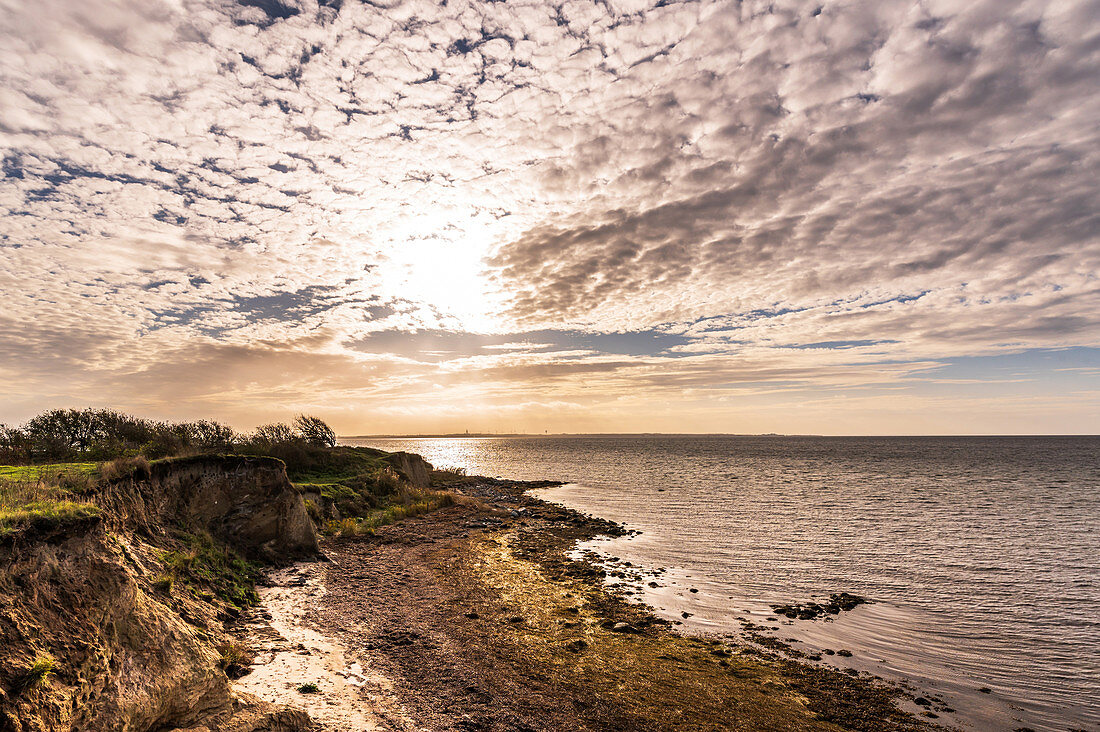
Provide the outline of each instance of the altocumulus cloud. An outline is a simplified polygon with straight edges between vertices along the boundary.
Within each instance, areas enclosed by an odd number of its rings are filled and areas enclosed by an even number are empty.
[[[965,428],[996,430],[1008,414],[1053,425],[1085,430],[1098,405],[1094,347],[1100,345],[1100,139],[1100,2],[828,2],[361,2],[354,0],[0,1],[0,330],[1,419],[15,420],[59,403],[111,403],[166,415],[212,412],[245,425],[297,408],[331,409],[349,430],[366,404],[393,429],[451,428],[469,415],[506,414],[527,426],[678,429],[686,414],[708,429],[833,429],[827,416],[847,408],[864,415],[902,408],[947,415],[924,429],[949,429],[959,413],[983,409],[990,417]],[[960,358],[1021,357],[1019,372],[958,392],[928,391]],[[1048,356],[1061,348],[1077,360],[1054,379]],[[891,429],[866,418],[853,430]]]

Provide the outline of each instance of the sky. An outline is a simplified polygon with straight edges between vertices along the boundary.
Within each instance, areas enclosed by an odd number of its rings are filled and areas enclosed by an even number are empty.
[[[319,415],[344,434],[482,431],[882,434],[1100,433],[1100,0],[928,0],[494,2],[355,0],[0,0],[0,421],[16,425],[48,407],[110,407],[161,419],[216,418],[243,430],[304,411]]]

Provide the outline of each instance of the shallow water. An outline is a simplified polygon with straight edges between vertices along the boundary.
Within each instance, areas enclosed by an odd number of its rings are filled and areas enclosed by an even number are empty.
[[[918,689],[940,695],[956,712],[941,719],[968,729],[1100,730],[1100,438],[845,438],[694,436],[577,436],[573,437],[368,440],[355,443],[418,452],[438,466],[458,466],[478,474],[572,481],[542,496],[641,529],[640,537],[592,544],[607,553],[644,566],[669,568],[658,588],[643,587],[646,600],[672,619],[689,612],[688,629],[710,632],[738,631],[740,616],[778,628],[776,637],[802,640],[807,648],[851,649],[853,657],[828,660],[897,679],[909,679]],[[770,621],[769,603],[810,600],[841,590],[876,600],[832,621]]]

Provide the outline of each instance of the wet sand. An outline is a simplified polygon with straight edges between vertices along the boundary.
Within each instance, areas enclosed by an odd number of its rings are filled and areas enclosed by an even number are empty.
[[[763,648],[747,639],[684,637],[645,607],[608,592],[601,568],[568,556],[575,543],[601,534],[623,534],[622,527],[525,496],[527,485],[498,482],[462,488],[468,497],[452,507],[383,528],[373,537],[331,540],[323,547],[333,563],[293,570],[265,595],[272,629],[285,639],[271,658],[263,654],[242,687],[260,695],[265,685],[281,694],[275,701],[303,702],[294,687],[314,675],[322,691],[303,705],[330,729],[455,730],[914,730],[931,728],[930,722],[900,711],[895,703],[901,691],[852,672],[809,666]],[[311,655],[294,656],[300,642]]]
[[[331,568],[324,563],[300,563],[291,567],[270,572],[265,586],[258,588],[261,601],[260,610],[245,623],[243,636],[256,654],[250,673],[234,682],[234,689],[280,705],[290,705],[303,709],[323,728],[345,732],[369,732],[412,729],[403,715],[386,678],[348,657],[342,644],[317,629],[313,611],[323,603],[325,596],[324,577]],[[312,683],[318,687],[318,692],[302,693],[298,687]]]

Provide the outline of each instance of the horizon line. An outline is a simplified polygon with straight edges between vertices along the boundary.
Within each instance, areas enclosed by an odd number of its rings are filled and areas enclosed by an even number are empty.
[[[902,434],[834,434],[812,433],[780,433],[668,432],[557,432],[553,433],[501,432],[461,432],[457,433],[394,433],[336,436],[340,440],[458,438],[542,437],[648,436],[691,437],[795,437],[818,438],[1087,438],[1100,438],[1100,433],[948,433],[934,434],[924,433]]]

